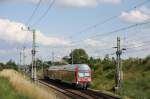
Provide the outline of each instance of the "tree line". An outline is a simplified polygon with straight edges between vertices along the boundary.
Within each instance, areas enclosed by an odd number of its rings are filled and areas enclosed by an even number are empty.
[[[90,58],[89,56],[85,50],[83,49],[74,49],[68,56],[64,56],[61,61],[51,62],[53,61],[44,61],[37,58],[36,62],[37,68],[38,70],[44,68],[48,68],[49,66],[58,65],[73,64],[71,63],[76,64],[87,64],[94,70],[98,69],[102,71],[115,69],[116,61],[115,57],[110,57],[109,55],[105,55],[105,57],[103,58],[95,58],[91,56]],[[146,69],[144,70],[150,70],[150,56],[148,56],[144,58],[133,58],[131,57],[127,59],[122,59],[122,66],[124,70],[126,70],[132,68],[136,66],[138,68],[139,68],[141,67],[139,66],[143,66],[140,68],[144,68]],[[0,63],[0,70],[9,68],[13,69],[18,70],[18,68],[17,63],[16,65],[15,61],[9,60],[8,62],[4,63]],[[31,68],[31,64],[27,67]]]

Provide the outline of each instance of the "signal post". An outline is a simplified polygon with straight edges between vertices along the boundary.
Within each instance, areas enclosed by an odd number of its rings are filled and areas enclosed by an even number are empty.
[[[113,47],[117,49],[116,54],[116,64],[115,77],[115,91],[118,92],[119,92],[119,91],[121,88],[121,84],[123,79],[123,75],[121,61],[121,57],[123,50],[127,50],[124,48],[121,49],[120,44],[120,37],[117,37],[117,47]]]

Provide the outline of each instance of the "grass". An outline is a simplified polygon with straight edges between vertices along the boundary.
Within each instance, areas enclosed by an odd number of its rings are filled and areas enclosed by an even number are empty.
[[[133,99],[150,99],[150,93],[149,95],[150,91],[150,83],[149,85],[150,80],[145,80],[147,79],[139,78],[141,79],[133,80],[134,79],[130,80],[126,80],[123,85],[122,95],[125,96],[127,96]]]
[[[9,82],[9,81],[2,77],[0,77],[0,98],[3,99],[32,99],[30,97],[23,95],[17,92],[12,86]]]
[[[41,87],[36,85],[31,82],[24,76],[14,70],[4,70],[0,72],[0,77],[5,78],[7,82],[8,80],[9,82],[12,87],[11,89],[13,89],[17,91],[17,93],[21,94],[28,97],[21,98],[17,98],[20,99],[28,99],[29,96],[32,99],[55,99],[56,97],[54,93],[53,92],[49,92],[44,89]],[[1,98],[4,99],[12,99],[10,98]],[[8,92],[10,90],[9,88]],[[11,98],[11,93],[10,96]],[[17,99],[16,97],[15,99]]]
[[[150,81],[150,72],[136,71],[136,74],[134,71],[133,73],[126,72],[126,77],[123,83],[122,95],[125,96],[127,96],[133,99],[150,99],[150,83],[149,85]],[[131,75],[132,74],[132,77]]]
[[[131,69],[124,71],[124,79],[122,85],[121,96],[122,94],[123,99],[150,99],[150,71],[146,71],[143,69],[131,68],[133,69]],[[108,77],[104,75],[105,74],[109,72],[107,71],[103,71],[103,74],[100,74],[101,72],[99,70],[95,70],[96,74],[92,75],[94,76],[91,85],[92,88],[104,91],[108,91],[113,92],[112,89],[112,88],[115,84],[113,76],[112,78],[108,76]],[[109,75],[111,76],[112,74],[110,73]]]
[[[39,79],[43,79],[43,70],[41,69],[37,71],[37,78]]]

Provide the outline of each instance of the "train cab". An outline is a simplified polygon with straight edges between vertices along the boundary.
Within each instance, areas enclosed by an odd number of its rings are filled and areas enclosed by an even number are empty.
[[[87,88],[89,84],[91,81],[91,70],[89,66],[85,64],[78,64],[78,67],[76,71],[77,73],[77,77],[76,75],[77,79],[77,84],[80,84],[83,88]]]

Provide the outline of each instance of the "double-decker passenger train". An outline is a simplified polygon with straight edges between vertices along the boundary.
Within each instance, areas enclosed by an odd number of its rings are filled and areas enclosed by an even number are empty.
[[[90,67],[88,65],[84,64],[70,64],[68,65],[52,66],[47,69],[44,70],[44,78],[48,79],[46,78],[49,78],[50,79],[62,81],[70,83],[76,86],[77,87],[79,86],[83,88],[83,89],[87,89],[87,88],[89,85],[92,79],[91,77],[92,73]]]

